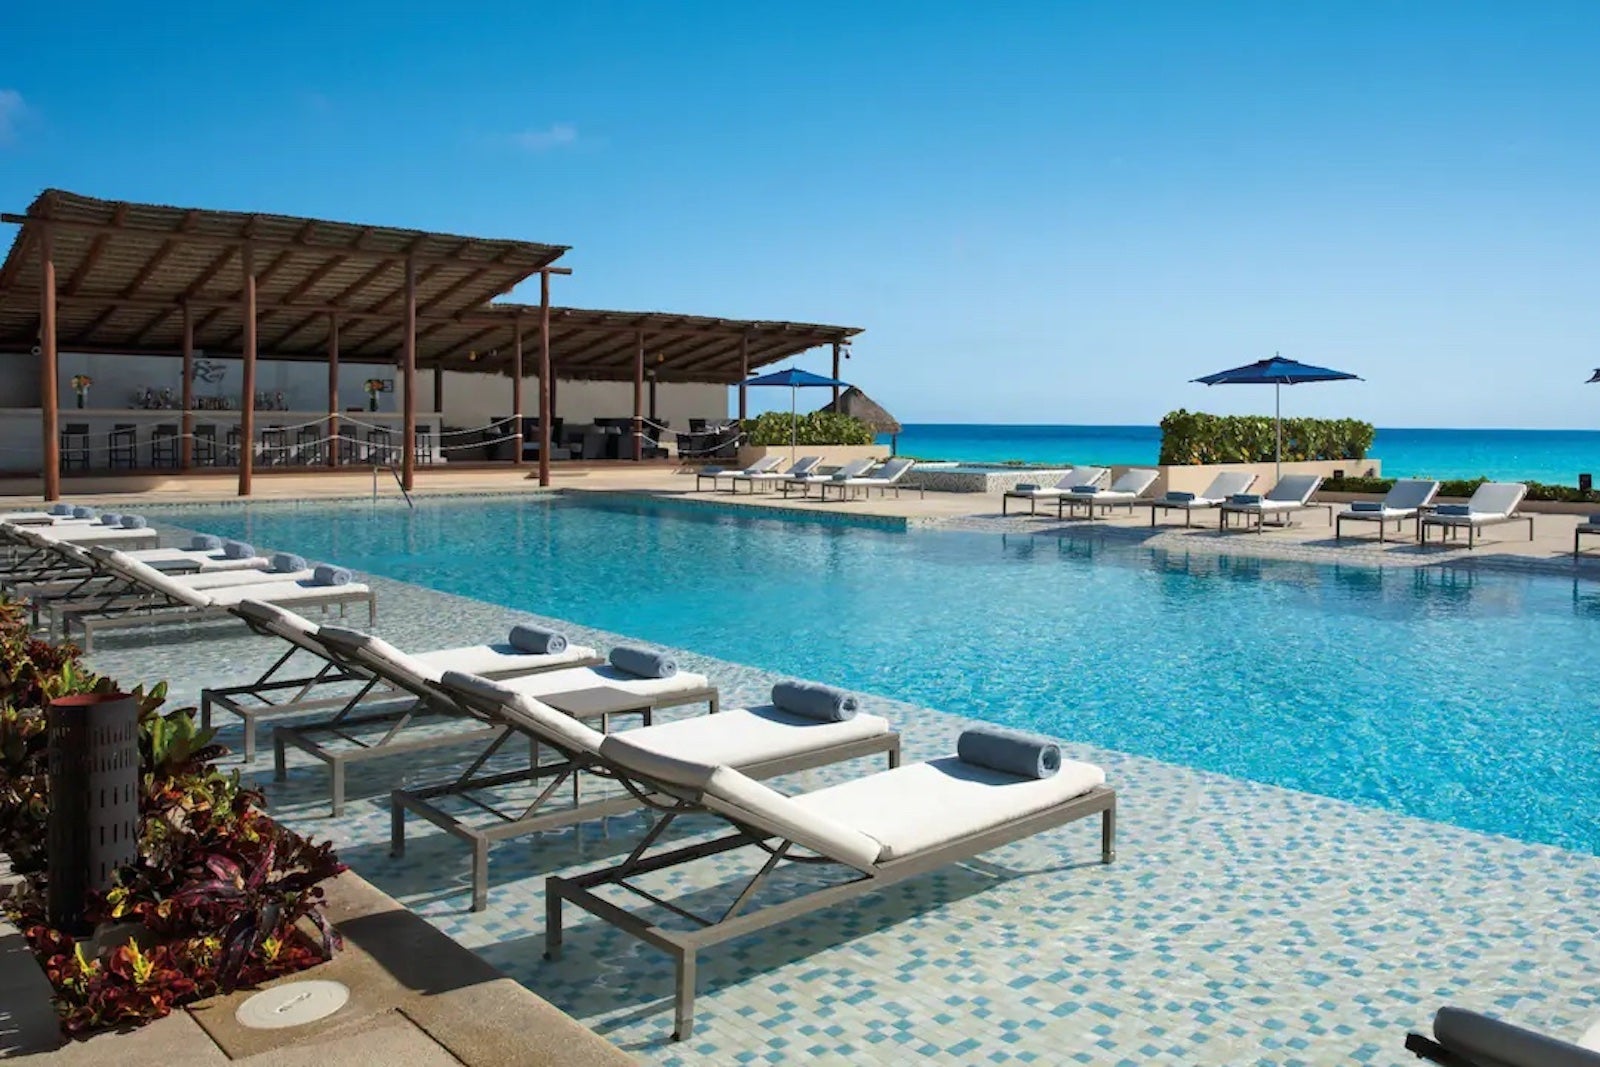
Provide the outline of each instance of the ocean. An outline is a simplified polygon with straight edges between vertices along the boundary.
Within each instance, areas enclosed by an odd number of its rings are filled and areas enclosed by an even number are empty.
[[[1470,478],[1484,475],[1492,479],[1529,481],[1576,486],[1579,472],[1600,473],[1600,431],[1552,430],[1379,428],[1370,456],[1382,461],[1383,474],[1395,477]],[[1035,464],[1089,463],[1099,465],[1154,464],[1159,456],[1160,430],[1154,426],[906,424],[898,439],[899,453],[919,458],[994,463],[1019,460]]]

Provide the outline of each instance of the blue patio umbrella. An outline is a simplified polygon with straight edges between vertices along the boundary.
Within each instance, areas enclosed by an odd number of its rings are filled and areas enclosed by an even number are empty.
[[[746,387],[790,387],[791,394],[791,463],[795,462],[795,454],[797,450],[797,396],[800,388],[825,387],[848,387],[850,383],[791,367],[748,379],[742,384]]]
[[[1305,383],[1344,380],[1362,380],[1355,374],[1301,363],[1275,354],[1272,358],[1219,372],[1192,380],[1205,385],[1244,384],[1272,384],[1275,388],[1275,478],[1281,478],[1281,386]]]

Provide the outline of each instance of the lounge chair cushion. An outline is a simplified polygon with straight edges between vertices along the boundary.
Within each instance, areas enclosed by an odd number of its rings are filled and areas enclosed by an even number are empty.
[[[253,599],[244,599],[232,608],[235,614],[259,625],[295,644],[302,645],[319,631],[317,625],[294,612],[278,606]]]
[[[704,801],[707,806],[737,821],[780,833],[808,849],[866,872],[873,871],[883,849],[873,838],[823,812],[810,810],[763,784],[727,766],[720,766],[713,771],[704,789]]]
[[[230,607],[248,598],[277,603],[291,602],[318,603],[329,602],[333,593],[342,599],[367,596],[370,591],[364,584],[354,583],[338,587],[330,587],[308,580],[261,582],[209,590],[202,594],[209,597],[206,607]]]
[[[645,678],[622,671],[610,665],[569,668],[507,680],[502,684],[518,692],[537,697],[543,694],[558,693],[599,686],[611,686],[639,696],[657,698],[708,688],[709,682],[705,675],[682,671],[669,678]]]
[[[1436,1013],[1433,1025],[1435,1038],[1440,1045],[1473,1063],[1502,1064],[1508,1067],[1600,1067],[1600,1053],[1477,1013],[1453,1007],[1443,1007]]]
[[[666,782],[703,790],[712,771],[720,765],[742,768],[842,744],[885,735],[891,730],[888,721],[875,715],[858,715],[846,721],[824,722],[769,705],[689,717],[608,735],[600,754],[615,763]]]
[[[503,684],[474,675],[451,671],[443,677],[445,687],[468,693],[495,706],[497,714],[507,722],[526,732],[574,751],[589,754],[598,753],[604,734],[524,693],[519,693]]]
[[[309,570],[279,573],[252,568],[234,568],[234,569],[191,572],[169,575],[177,582],[191,589],[200,590],[210,590],[249,585],[276,584],[307,581],[313,576]]]
[[[568,644],[560,653],[532,653],[522,651],[508,644],[493,643],[423,652],[409,658],[441,676],[447,670],[490,676],[525,674],[549,670],[558,666],[595,658],[596,652],[592,647]]]
[[[224,557],[220,551],[211,551],[171,548],[152,549],[134,550],[126,553],[131,557],[158,569],[188,569],[203,572],[253,570],[267,570],[270,561],[260,556],[235,560]]]
[[[1319,475],[1289,475],[1284,477],[1264,496],[1267,502],[1302,504],[1308,501],[1321,485],[1324,479]]]
[[[1467,505],[1472,515],[1482,515],[1486,517],[1506,516],[1515,512],[1527,492],[1527,485],[1519,483],[1490,483],[1481,484],[1469,500]]]
[[[1043,779],[1026,779],[966,763],[954,755],[866,776],[795,797],[794,804],[806,812],[849,827],[868,836],[881,846],[879,863],[906,858],[999,827],[1064,802],[1104,783],[1105,773],[1093,764],[1064,760],[1058,773]]]

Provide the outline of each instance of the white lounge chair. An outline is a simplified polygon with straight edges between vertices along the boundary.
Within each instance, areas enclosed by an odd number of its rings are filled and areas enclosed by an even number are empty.
[[[1516,521],[1527,521],[1530,542],[1534,536],[1534,516],[1519,513],[1518,509],[1527,492],[1527,485],[1520,483],[1502,483],[1486,482],[1479,486],[1465,505],[1436,505],[1431,513],[1423,515],[1418,526],[1419,542],[1425,546],[1428,542],[1427,532],[1431,527],[1441,530],[1441,544],[1447,535],[1453,536],[1463,529],[1467,530],[1468,548],[1474,548],[1477,531],[1484,527]]]
[[[1204,492],[1197,494],[1169,490],[1164,496],[1148,501],[1151,511],[1151,526],[1155,527],[1158,511],[1164,515],[1174,509],[1185,513],[1184,526],[1191,527],[1193,512],[1218,508],[1232,495],[1246,492],[1256,482],[1256,475],[1248,472],[1228,471],[1217,474]]]
[[[709,478],[712,482],[712,490],[716,490],[720,479],[760,474],[770,471],[781,463],[781,455],[766,455],[749,467],[738,470],[731,470],[718,466],[706,466],[696,472],[696,492],[700,491],[703,481]]]
[[[1397,532],[1402,530],[1405,519],[1420,521],[1422,510],[1431,504],[1440,487],[1438,480],[1402,479],[1395,482],[1380,501],[1357,501],[1338,513],[1335,519],[1336,541],[1342,539],[1342,527],[1345,522],[1377,523],[1380,543],[1386,540],[1387,523],[1394,520]]]
[[[858,492],[868,496],[873,488],[877,488],[883,496],[892,488],[898,498],[901,487],[900,482],[915,465],[914,459],[896,458],[887,461],[878,470],[867,475],[840,479],[836,477],[830,481],[818,483],[822,499],[826,502],[830,488],[838,489],[841,500]]]
[[[1042,500],[1053,501],[1080,489],[1096,487],[1110,474],[1107,468],[1087,466],[1079,467],[1071,467],[1053,486],[1029,486],[1025,483],[1020,483],[1014,488],[1005,492],[1002,499],[1002,516],[1008,515],[1008,500],[1013,499],[1027,499],[1030,504],[1030,515],[1036,514],[1038,501]]]
[[[1087,816],[1101,814],[1101,862],[1113,862],[1116,797],[1099,766],[1065,760],[1049,778],[1024,778],[968,763],[954,756],[903,766],[790,798],[733,769],[694,758],[671,758],[638,743],[631,731],[605,737],[599,753],[617,776],[663,814],[649,833],[622,863],[573,877],[548,877],[546,884],[546,956],[558,960],[562,945],[562,904],[568,901],[649,944],[672,953],[678,961],[674,1039],[686,1039],[692,1031],[698,950],[840,903]],[[698,917],[658,895],[648,899],[695,921],[690,930],[627,910],[616,891],[648,876],[746,848],[759,851],[764,861],[717,918]],[[761,905],[756,899],[775,871],[790,864],[831,864],[855,877]],[[707,840],[698,824],[694,843],[654,851],[666,830],[680,817],[714,815],[732,829],[727,835]]]
[[[442,687],[455,695],[462,708],[539,745],[553,748],[563,759],[500,775],[474,777],[476,766],[456,781],[422,789],[396,791],[391,852],[403,853],[403,810],[410,810],[471,844],[474,850],[474,911],[485,906],[487,849],[495,842],[632,810],[644,802],[630,792],[583,800],[577,783],[594,769],[604,771],[602,756],[607,736],[626,736],[636,749],[661,760],[702,759],[735,766],[752,778],[768,778],[866,756],[885,755],[891,768],[899,765],[900,737],[883,718],[862,713],[840,722],[821,722],[768,705],[720,711],[608,734],[554,709],[527,692],[523,680],[497,682],[453,671],[444,677]],[[500,789],[510,783],[533,783],[552,778],[533,805],[499,822],[477,825],[435,803],[440,798]],[[553,804],[558,788],[571,779],[573,804]]]
[[[194,589],[171,576],[116,551],[98,547],[93,550],[107,567],[123,575],[128,581],[125,586],[103,597],[52,606],[51,611],[64,636],[70,637],[75,624],[81,631],[83,649],[90,650],[96,632],[224,617],[243,600],[252,599],[274,604],[327,609],[338,607],[341,613],[351,603],[366,604],[369,625],[376,620],[376,598],[370,587],[354,581],[343,585],[321,585],[312,580],[267,581],[208,590]]]
[[[848,462],[832,472],[825,474],[814,473],[797,476],[789,476],[781,479],[777,484],[785,497],[791,489],[799,489],[803,496],[808,495],[811,486],[833,481],[841,475],[845,478],[859,477],[874,465],[875,461],[869,457]]]
[[[1151,469],[1132,468],[1115,480],[1108,489],[1095,486],[1083,487],[1057,498],[1058,519],[1083,508],[1087,518],[1093,520],[1096,506],[1109,511],[1110,507],[1117,505],[1126,506],[1131,514],[1133,506],[1159,477],[1159,472]]]
[[[270,568],[271,560],[259,554],[240,558],[229,557],[222,550],[171,548],[130,550],[126,554],[157,569],[179,574],[186,571],[207,572],[249,570],[264,570]]]
[[[1227,530],[1231,515],[1244,516],[1246,529],[1250,528],[1252,518],[1257,532],[1263,531],[1268,517],[1277,519],[1275,525],[1286,526],[1291,524],[1293,515],[1302,511],[1322,509],[1327,512],[1329,526],[1334,524],[1333,505],[1311,503],[1311,499],[1324,480],[1323,475],[1285,475],[1267,494],[1259,495],[1244,493],[1231,495],[1221,505],[1219,511],[1219,529]]]
[[[760,473],[736,475],[731,480],[730,492],[737,493],[740,483],[748,484],[753,494],[759,486],[769,489],[790,479],[806,477],[814,473],[821,461],[820,456],[802,456],[785,471],[770,470]]]

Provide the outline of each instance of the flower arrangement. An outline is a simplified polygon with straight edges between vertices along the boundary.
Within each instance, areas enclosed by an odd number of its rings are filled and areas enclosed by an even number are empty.
[[[385,382],[381,379],[375,378],[369,378],[363,384],[368,397],[370,411],[376,411],[378,404],[378,395],[384,391]]]
[[[91,376],[84,374],[77,374],[70,380],[70,384],[76,396],[78,408],[83,407],[90,387],[94,384]]]
[[[261,795],[214,765],[225,750],[213,743],[214,731],[200,728],[192,708],[163,712],[165,685],[133,691],[139,705],[139,843],[136,862],[118,872],[111,890],[90,896],[88,918],[102,924],[132,924],[139,933],[133,940],[92,952],[90,945],[48,925],[44,889],[48,876],[45,840],[49,806],[45,704],[63,694],[117,690],[116,683],[86,670],[75,647],[41,642],[30,635],[24,606],[0,599],[0,846],[26,881],[0,907],[22,931],[52,984],[63,1031],[74,1036],[150,1022],[191,1001],[301,970],[331,957],[340,940],[323,915],[321,882],[343,870],[329,843],[313,844],[263,814]],[[320,936],[305,936],[302,920],[308,921]]]

